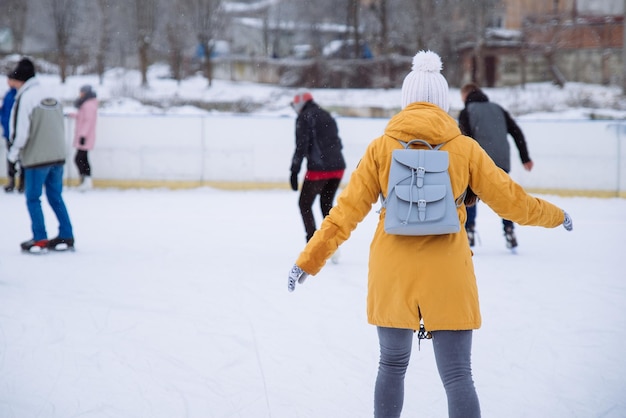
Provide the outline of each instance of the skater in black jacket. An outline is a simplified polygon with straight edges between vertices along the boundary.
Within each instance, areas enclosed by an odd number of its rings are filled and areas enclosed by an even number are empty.
[[[293,190],[298,191],[298,176],[303,160],[307,158],[307,168],[299,200],[299,206],[306,233],[307,243],[316,231],[316,225],[312,210],[312,206],[316,197],[320,195],[320,203],[323,217],[327,216],[331,208],[346,166],[342,151],[342,145],[335,119],[315,102],[310,92],[303,91],[296,94],[291,104],[298,115],[296,122],[295,135],[296,146],[291,165],[291,172],[290,183]]]

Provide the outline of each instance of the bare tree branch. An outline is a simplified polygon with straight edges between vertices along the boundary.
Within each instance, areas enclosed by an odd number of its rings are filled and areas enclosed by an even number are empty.
[[[55,37],[57,49],[57,63],[59,67],[61,82],[64,84],[67,76],[68,56],[68,44],[74,32],[76,21],[76,0],[51,0],[50,4],[54,26]]]
[[[99,25],[99,30],[98,47],[96,53],[96,69],[99,79],[101,85],[103,82],[104,73],[106,66],[106,56],[110,49],[112,43],[111,32],[112,0],[98,0],[99,16],[100,16]]]
[[[225,24],[223,9],[221,0],[184,0],[191,20],[193,29],[197,37],[198,42],[204,50],[204,74],[208,81],[209,86],[212,86],[213,74],[213,70],[211,56],[215,46],[214,43],[215,38],[221,31]]]
[[[6,6],[2,8],[4,16],[3,21],[11,31],[13,39],[13,51],[19,53],[23,53],[23,44],[26,31],[26,21],[28,10],[28,0],[5,0],[2,2],[6,4]]]
[[[140,72],[142,77],[142,86],[148,86],[147,72],[150,63],[150,59],[149,55],[151,46],[153,41],[153,36],[156,29],[157,0],[134,0],[134,5],[136,29],[136,39],[138,51]]]

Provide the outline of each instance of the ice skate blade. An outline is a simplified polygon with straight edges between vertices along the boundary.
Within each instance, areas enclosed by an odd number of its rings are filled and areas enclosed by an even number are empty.
[[[64,243],[60,243],[62,244],[59,244],[55,247],[54,248],[50,248],[51,251],[58,252],[73,252],[75,251],[75,247],[73,246],[68,246],[68,245]]]
[[[22,249],[22,252],[27,254],[36,255],[43,255],[48,253],[48,249],[35,246],[32,247],[28,249]]]

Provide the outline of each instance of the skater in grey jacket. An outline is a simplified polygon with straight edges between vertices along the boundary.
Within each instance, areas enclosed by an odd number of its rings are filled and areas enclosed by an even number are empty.
[[[73,248],[74,240],[71,222],[62,196],[63,178],[63,170],[65,158],[64,124],[62,106],[58,100],[47,96],[35,74],[34,64],[25,57],[18,64],[11,76],[15,81],[18,91],[11,115],[12,143],[7,159],[12,162],[20,160],[25,172],[25,193],[27,206],[31,221],[32,238],[20,244],[23,251],[40,252],[50,249],[56,250]],[[47,199],[59,223],[59,232],[56,238],[48,240],[45,222],[40,199],[44,189]]]
[[[475,139],[492,159],[498,167],[508,173],[511,167],[510,162],[510,148],[507,135],[511,135],[518,149],[520,158],[525,169],[530,172],[533,167],[533,163],[529,156],[525,138],[521,129],[507,111],[497,104],[489,101],[487,96],[475,83],[468,83],[461,88],[461,97],[465,104],[465,108],[459,114],[459,126],[462,133]],[[470,246],[475,246],[475,229],[476,205],[467,206],[467,218],[465,226]],[[517,246],[517,240],[514,231],[514,222],[503,218],[503,226],[507,247],[512,249]]]

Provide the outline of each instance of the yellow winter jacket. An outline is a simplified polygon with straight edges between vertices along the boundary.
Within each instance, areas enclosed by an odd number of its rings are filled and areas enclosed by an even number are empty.
[[[386,196],[392,150],[402,148],[397,140],[423,139],[433,145],[449,141],[442,149],[449,152],[449,170],[453,192],[458,198],[469,185],[476,194],[500,216],[522,225],[553,227],[563,224],[564,212],[547,201],[530,196],[503,171],[497,167],[474,139],[462,135],[455,120],[437,106],[428,103],[418,102],[408,106],[390,120],[383,135],[371,142],[336,204],[298,258],[295,264],[311,275],[317,274],[340,244],[346,240],[379,199],[381,193]],[[429,236],[401,236],[387,234],[384,230],[384,212],[383,208],[370,248],[367,307],[368,322],[374,325],[418,330],[421,318],[427,330],[457,330],[478,329],[481,324],[478,294],[471,253],[464,227],[456,234]],[[461,225],[465,223],[466,211],[463,205],[457,210]]]

